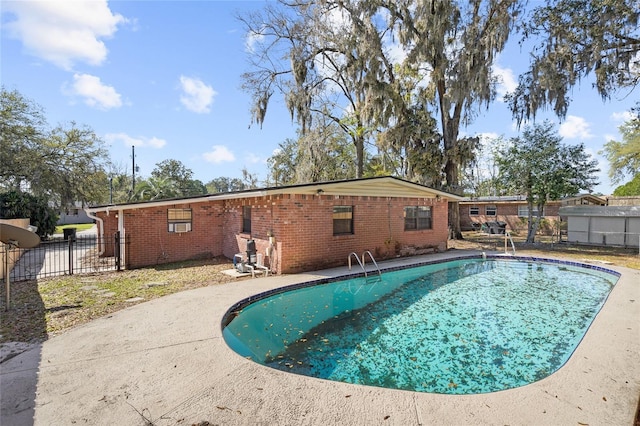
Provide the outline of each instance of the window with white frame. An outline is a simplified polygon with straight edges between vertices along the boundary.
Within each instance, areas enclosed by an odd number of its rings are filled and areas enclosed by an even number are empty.
[[[529,209],[527,205],[523,205],[525,206],[518,206],[518,216],[521,217],[528,217],[529,211]],[[538,214],[538,210],[535,207],[532,211],[532,215],[535,216],[539,215]]]
[[[493,205],[487,205],[485,208],[485,215],[488,216],[496,216],[497,214],[497,206]]]
[[[469,209],[469,215],[472,216],[477,216],[481,213],[479,213],[480,210],[478,206],[470,206]]]
[[[183,232],[190,232],[192,229],[192,209],[168,209],[168,232],[182,233]]]

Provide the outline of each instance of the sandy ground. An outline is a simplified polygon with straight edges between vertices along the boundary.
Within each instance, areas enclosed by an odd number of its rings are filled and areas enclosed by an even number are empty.
[[[227,309],[237,301],[265,290],[317,278],[345,274],[345,268],[298,275],[261,278],[181,292],[132,307],[70,330],[1,363],[1,402],[0,425],[124,424],[189,425],[207,421],[213,424],[344,425],[459,425],[463,424],[514,425],[534,424],[631,425],[640,393],[640,271],[611,266],[623,275],[581,343],[565,366],[547,378],[520,388],[488,394],[463,396],[428,394],[346,384],[294,375],[262,366],[241,357],[229,349],[222,338],[220,322]],[[457,252],[393,261],[403,263],[462,255]]]

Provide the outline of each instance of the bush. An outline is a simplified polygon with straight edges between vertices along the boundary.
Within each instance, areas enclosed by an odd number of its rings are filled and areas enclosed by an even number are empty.
[[[53,208],[49,207],[47,201],[43,198],[36,197],[30,194],[17,191],[8,191],[10,192],[0,193],[0,218],[9,219],[30,218],[30,225],[38,227],[36,233],[43,239],[54,233],[58,218],[58,214]]]

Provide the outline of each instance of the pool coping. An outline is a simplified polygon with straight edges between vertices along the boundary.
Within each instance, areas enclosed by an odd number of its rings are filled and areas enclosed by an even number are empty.
[[[524,256],[497,254],[487,254],[483,252],[475,255],[453,257],[448,259],[425,260],[414,264],[406,264],[391,266],[375,269],[366,269],[363,267],[364,272],[357,270],[353,272],[350,270],[346,273],[342,275],[335,275],[328,277],[306,281],[272,289],[253,295],[239,301],[230,307],[222,318],[221,327],[224,328],[230,323],[240,310],[249,305],[266,298],[289,291],[355,278],[365,277],[369,274],[378,272],[382,273],[399,271],[405,269],[414,268],[462,260],[477,259],[510,260],[559,264],[590,269],[610,274],[615,276],[619,279],[621,274],[611,269],[592,264],[561,259],[547,258],[536,256]]]
[[[620,277],[580,344],[566,364],[548,378],[519,388],[481,395],[441,395],[346,384],[291,374],[263,366],[239,356],[225,344],[220,325],[224,314],[236,303],[251,296],[281,287],[348,274],[347,267],[294,275],[265,277],[190,290],[140,304],[65,332],[2,364],[1,379],[2,424],[57,424],[83,423],[98,424],[135,424],[149,421],[156,425],[192,424],[206,421],[216,424],[403,424],[632,424],[640,394],[640,271],[611,265],[602,268],[619,273]],[[429,261],[481,256],[482,252],[452,250],[445,253],[396,259],[383,264],[399,266]],[[551,256],[542,259],[559,259]]]

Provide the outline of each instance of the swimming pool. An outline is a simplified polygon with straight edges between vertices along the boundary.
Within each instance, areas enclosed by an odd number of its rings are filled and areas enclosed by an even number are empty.
[[[464,394],[484,393],[513,388],[537,381],[553,373],[568,360],[602,306],[618,278],[616,273],[600,268],[588,268],[584,265],[540,260],[467,259],[384,272],[380,280],[358,277],[332,282],[319,281],[276,290],[240,302],[225,314],[223,335],[228,345],[238,353],[262,364],[293,373],[344,382],[433,393]]]

